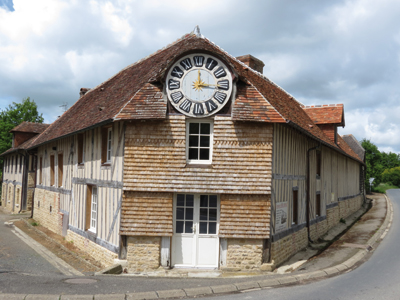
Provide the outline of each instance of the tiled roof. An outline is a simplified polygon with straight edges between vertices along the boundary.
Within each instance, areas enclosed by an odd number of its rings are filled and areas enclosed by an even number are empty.
[[[32,147],[34,144],[36,140],[39,136],[39,134],[35,136],[21,144],[17,147],[11,148],[1,154],[0,155],[1,156],[3,156],[17,151],[18,150],[26,150]]]
[[[351,134],[347,135],[343,135],[342,138],[358,156],[364,161],[365,154],[365,150],[356,138]]]
[[[254,86],[243,83],[237,83],[237,94],[232,110],[232,120],[248,121],[273,122],[277,122],[281,123],[286,121],[279,113],[258,91]]]
[[[341,150],[342,150],[347,154],[361,161],[363,161],[353,150],[338,133],[337,138],[338,146],[339,146]]]
[[[61,137],[115,120],[131,118],[138,119],[166,118],[167,103],[160,98],[161,86],[157,85],[164,81],[166,71],[176,59],[189,51],[198,51],[211,52],[226,62],[238,77],[238,97],[232,108],[233,119],[238,120],[269,122],[286,122],[294,125],[298,128],[329,146],[340,150],[322,131],[302,108],[305,107],[285,91],[261,74],[255,71],[205,38],[199,37],[194,34],[188,34],[177,41],[147,57],[127,67],[111,78],[98,86],[90,90],[83,96],[66,112],[59,118],[43,133],[37,138],[33,146],[39,145]],[[150,100],[155,98],[156,102],[150,105]]]
[[[118,120],[135,119],[161,119],[165,118],[167,105],[166,104],[166,99],[164,99],[162,91],[163,90],[162,85],[156,84],[147,83],[142,87],[122,109],[116,116],[114,119]]]
[[[23,132],[36,133],[40,133],[42,132],[50,126],[50,124],[27,122],[25,122],[25,121],[13,128],[10,132]]]
[[[340,126],[344,126],[344,111],[343,104],[336,104],[332,105],[324,105],[308,106],[304,106],[303,108],[314,122],[316,124],[336,124]]]

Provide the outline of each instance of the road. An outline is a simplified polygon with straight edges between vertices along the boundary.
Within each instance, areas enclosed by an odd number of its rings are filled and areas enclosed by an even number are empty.
[[[218,297],[218,300],[224,300],[249,299],[253,300],[270,299],[289,300],[293,299],[300,300],[315,300],[319,299],[330,300],[348,300],[396,299],[400,299],[400,251],[399,247],[400,243],[400,222],[398,218],[400,206],[400,190],[388,190],[387,194],[391,200],[393,205],[393,223],[391,228],[387,235],[378,248],[373,253],[369,260],[356,269],[348,273],[331,278],[309,284],[288,287],[253,291],[239,294]],[[209,299],[217,299],[214,297],[204,298],[204,300]]]

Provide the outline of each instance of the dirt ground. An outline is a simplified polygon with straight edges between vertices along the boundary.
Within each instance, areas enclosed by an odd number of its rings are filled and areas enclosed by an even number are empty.
[[[14,225],[20,229],[30,237],[36,241],[77,270],[85,274],[91,274],[100,270],[101,270],[101,264],[92,257],[87,254],[88,253],[82,251],[70,242],[69,242],[63,237],[39,225],[33,227],[27,224],[24,220],[14,221]],[[35,224],[33,219],[27,219],[29,224]],[[40,231],[47,235],[50,238],[46,238],[41,234],[36,231]],[[66,248],[68,250],[63,249],[60,244]]]

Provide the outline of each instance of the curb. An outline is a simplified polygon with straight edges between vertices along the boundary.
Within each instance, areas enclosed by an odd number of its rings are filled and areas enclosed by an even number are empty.
[[[330,276],[352,269],[370,250],[366,249],[361,249],[353,256],[344,262],[335,266],[307,273],[295,275],[291,275],[255,281],[244,282],[232,284],[181,289],[157,291],[133,293],[128,294],[92,295],[48,295],[0,294],[0,300],[24,300],[32,299],[51,300],[55,299],[62,300],[70,300],[91,299],[98,300],[102,299],[117,300],[143,300],[192,297],[214,295],[220,295],[235,292],[240,292],[252,290],[282,286],[292,285],[305,282],[312,279],[318,279]],[[371,246],[384,239],[392,224],[393,216],[393,208],[390,199],[385,195],[387,210],[385,218],[382,224],[377,231],[368,241],[367,245]]]

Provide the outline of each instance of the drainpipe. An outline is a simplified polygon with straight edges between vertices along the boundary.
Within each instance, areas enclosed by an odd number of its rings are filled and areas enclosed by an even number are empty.
[[[307,168],[307,173],[306,192],[306,223],[307,229],[308,239],[310,243],[313,243],[310,236],[310,152],[314,150],[316,150],[320,148],[321,144],[320,143],[316,146],[308,149],[307,152],[306,162]]]

